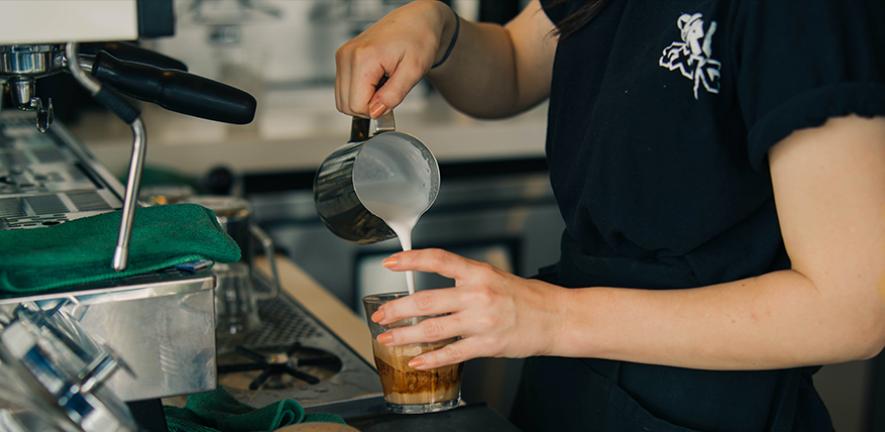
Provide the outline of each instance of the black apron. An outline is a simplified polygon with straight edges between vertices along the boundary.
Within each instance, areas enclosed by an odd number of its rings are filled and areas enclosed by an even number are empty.
[[[537,357],[526,360],[520,385],[511,416],[513,423],[525,431],[642,431],[646,432],[705,431],[832,431],[832,425],[826,409],[813,387],[811,376],[818,368],[805,368],[765,371],[709,371],[596,359]],[[563,234],[561,261],[558,265],[542,270],[539,278],[564,287],[626,286],[662,289],[693,286],[694,277],[688,267],[671,263],[615,257],[594,257],[583,254],[576,243]]]

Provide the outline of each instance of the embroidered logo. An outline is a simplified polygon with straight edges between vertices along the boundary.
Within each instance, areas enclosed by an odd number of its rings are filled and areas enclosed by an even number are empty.
[[[681,33],[682,42],[674,42],[664,49],[658,65],[672,71],[678,70],[685,77],[693,81],[694,98],[698,100],[698,93],[701,86],[710,93],[719,94],[721,63],[711,57],[712,51],[712,39],[718,24],[712,20],[706,30],[701,13],[695,14],[683,14],[677,20],[677,25]]]

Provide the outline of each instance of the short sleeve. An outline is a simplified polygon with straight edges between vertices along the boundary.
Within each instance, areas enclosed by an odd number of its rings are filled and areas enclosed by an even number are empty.
[[[885,116],[885,0],[853,0],[849,1],[811,0],[796,2],[788,0],[755,0],[741,2],[736,13],[732,36],[733,42],[738,104],[747,126],[750,161],[756,170],[765,168],[769,149],[796,130],[819,126],[831,118],[853,114],[866,117]]]

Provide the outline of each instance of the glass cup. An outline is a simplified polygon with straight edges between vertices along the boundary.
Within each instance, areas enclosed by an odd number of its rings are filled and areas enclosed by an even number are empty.
[[[371,321],[372,314],[385,303],[408,295],[407,291],[372,295],[363,298],[368,323],[373,340],[373,350],[376,366],[381,380],[385,400],[390,411],[402,414],[418,414],[444,411],[457,407],[460,403],[460,393],[462,364],[451,365],[428,370],[417,370],[408,366],[408,362],[417,355],[439,349],[457,340],[456,338],[430,343],[422,343],[391,347],[385,346],[377,342],[377,336],[390,329],[413,325],[429,317],[420,317],[403,320],[384,326]]]
[[[260,318],[258,314],[258,305],[249,268],[247,264],[240,262],[224,264],[215,264],[213,271],[216,277],[217,284],[215,290],[216,324],[216,337],[227,349],[227,345],[236,345],[242,342],[248,332],[260,327]]]

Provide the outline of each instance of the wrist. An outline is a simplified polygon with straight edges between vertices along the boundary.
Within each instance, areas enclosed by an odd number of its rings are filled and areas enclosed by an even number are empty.
[[[570,336],[569,331],[572,326],[571,321],[571,303],[575,301],[573,290],[554,285],[549,285],[545,284],[547,287],[545,295],[543,295],[544,301],[548,306],[547,311],[547,319],[543,326],[543,337],[544,342],[538,355],[549,356],[563,356],[568,350]]]
[[[571,303],[576,301],[574,290],[556,286],[552,301],[554,308],[553,322],[550,326],[550,334],[548,339],[550,343],[549,351],[546,355],[555,356],[564,356],[569,350],[571,336],[570,331],[574,326],[571,322],[573,321]]]
[[[457,26],[458,16],[451,7],[439,0],[423,0],[422,2],[426,4],[434,17],[433,19],[438,37],[436,49],[433,59],[433,64],[437,64],[443,59],[446,54],[454,36]]]
[[[610,305],[610,297],[612,290],[604,288],[577,288],[571,289],[557,287],[560,291],[554,298],[556,312],[554,317],[556,321],[551,328],[550,339],[550,351],[548,355],[566,357],[584,357],[607,358],[606,331],[605,305]]]

